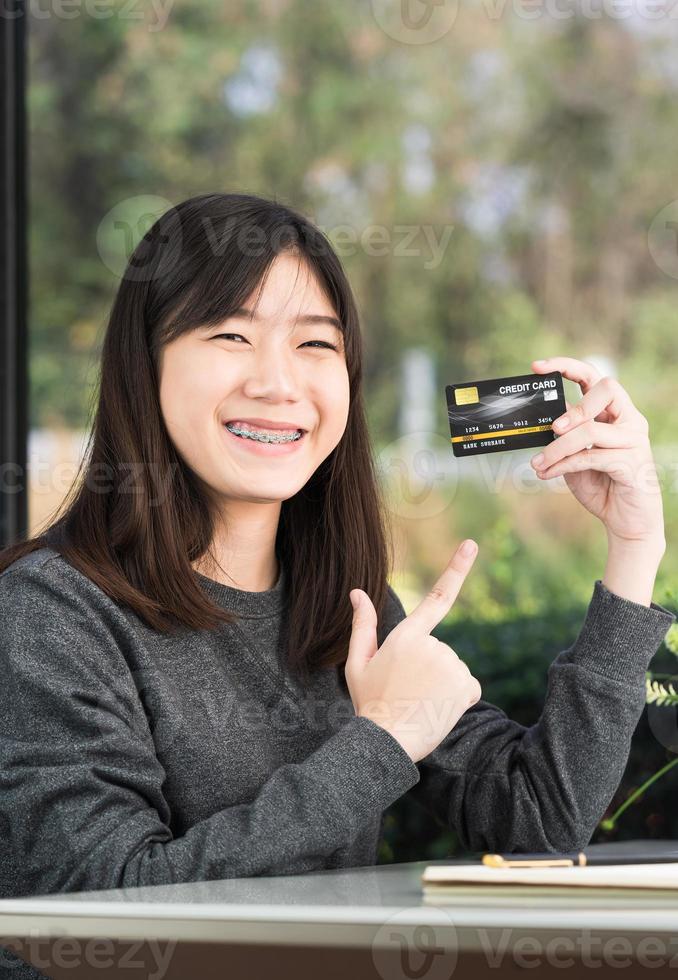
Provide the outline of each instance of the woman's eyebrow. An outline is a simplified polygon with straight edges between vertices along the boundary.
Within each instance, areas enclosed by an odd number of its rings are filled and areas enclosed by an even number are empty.
[[[307,325],[322,324],[328,324],[343,332],[341,322],[336,318],[331,316],[312,314],[308,314],[294,318],[294,322]],[[229,318],[246,318],[252,320],[259,321],[260,317],[254,315],[253,311],[240,306],[231,314]]]

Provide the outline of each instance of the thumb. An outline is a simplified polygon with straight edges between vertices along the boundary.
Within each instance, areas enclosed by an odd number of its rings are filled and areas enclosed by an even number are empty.
[[[377,651],[377,613],[367,593],[359,589],[354,589],[349,594],[349,598],[353,607],[352,629],[347,659],[345,667],[352,670],[359,669],[366,664]]]

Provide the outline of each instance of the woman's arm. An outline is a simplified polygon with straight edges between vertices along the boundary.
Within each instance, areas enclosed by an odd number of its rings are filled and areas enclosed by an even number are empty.
[[[602,582],[609,590],[619,596],[649,607],[658,568],[666,548],[665,540],[658,541],[656,545],[649,542],[635,543],[625,543],[609,539],[607,560]]]
[[[422,779],[408,792],[446,826],[456,830],[463,849],[521,852],[577,849],[587,844],[620,783],[628,758],[631,739],[645,704],[645,671],[676,615],[653,602],[650,608],[612,593],[597,579],[583,625],[574,643],[555,658],[548,671],[546,695],[542,715],[530,728],[509,719],[501,709],[480,699],[460,720],[434,751],[417,763]],[[393,589],[385,616],[384,635],[407,614]]]
[[[153,737],[130,669],[105,612],[97,611],[57,574],[46,571],[42,567],[4,573],[0,585],[0,897],[102,889],[258,875],[292,874],[334,866],[336,857],[372,824],[376,829],[383,810],[419,780],[417,767],[396,740],[368,718],[352,717],[303,761],[280,765],[250,799],[213,813],[176,837],[172,830],[172,801],[166,794],[166,771],[156,755]]]

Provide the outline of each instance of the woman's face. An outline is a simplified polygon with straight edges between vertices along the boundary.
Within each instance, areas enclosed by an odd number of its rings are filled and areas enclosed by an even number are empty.
[[[266,503],[290,498],[303,487],[340,440],[346,426],[349,406],[349,382],[340,328],[328,322],[303,322],[302,317],[336,317],[336,313],[307,266],[295,256],[282,254],[275,259],[259,298],[256,321],[244,314],[230,317],[218,326],[190,331],[166,345],[160,355],[160,405],[169,435],[182,458],[220,500],[241,500]],[[268,444],[232,434],[223,423],[250,420],[286,424],[306,430],[300,440],[280,445]],[[246,303],[245,310],[254,310],[255,292]]]

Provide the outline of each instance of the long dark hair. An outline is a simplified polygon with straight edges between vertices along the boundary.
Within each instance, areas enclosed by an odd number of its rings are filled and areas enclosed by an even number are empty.
[[[153,629],[168,633],[178,625],[200,630],[234,622],[235,616],[209,600],[190,563],[211,555],[215,511],[208,490],[175,450],[165,426],[159,402],[158,358],[163,345],[197,326],[216,325],[234,313],[261,284],[278,253],[299,255],[314,273],[342,325],[351,396],[347,424],[341,440],[300,491],[282,503],[275,548],[286,575],[286,620],[289,668],[305,681],[313,670],[341,665],[346,661],[352,618],[349,591],[357,587],[368,593],[381,618],[392,559],[392,542],[369,439],[362,390],[362,338],[355,300],[340,261],[327,238],[311,221],[288,206],[252,195],[212,193],[191,197],[162,214],[132,252],[114,300],[102,346],[95,418],[76,479],[44,531],[0,551],[0,572],[28,552],[48,545],[116,602],[130,608]]]

